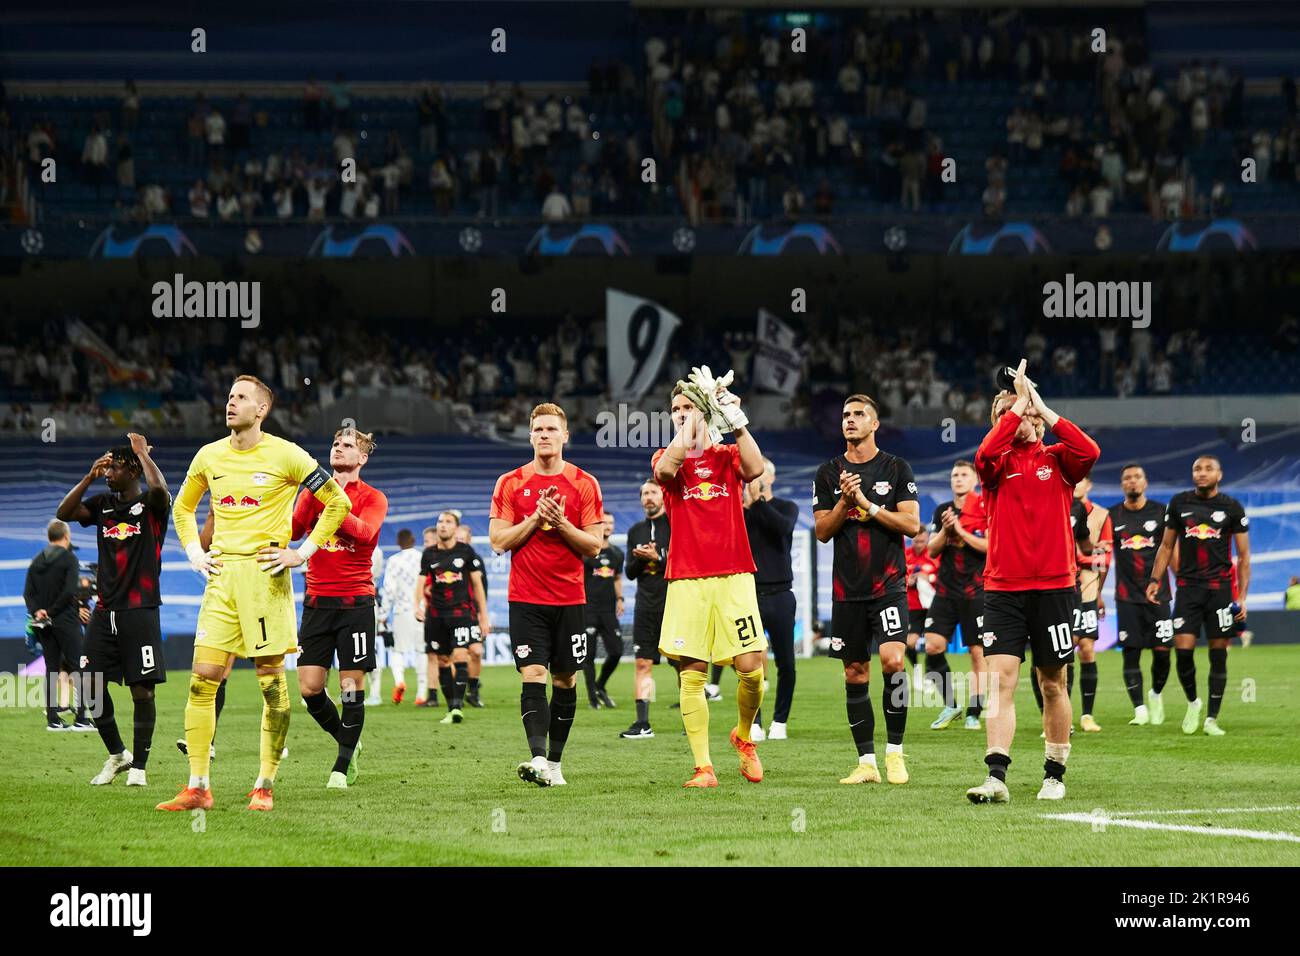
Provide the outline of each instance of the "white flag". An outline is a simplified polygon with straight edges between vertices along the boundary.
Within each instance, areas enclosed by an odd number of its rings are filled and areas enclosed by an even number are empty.
[[[639,400],[658,377],[671,337],[682,321],[677,316],[653,301],[612,289],[607,289],[607,366],[611,397],[616,400]]]
[[[796,347],[796,333],[774,314],[760,308],[757,322],[756,349],[754,361],[754,383],[756,387],[788,395],[795,393],[799,380],[802,361]]]

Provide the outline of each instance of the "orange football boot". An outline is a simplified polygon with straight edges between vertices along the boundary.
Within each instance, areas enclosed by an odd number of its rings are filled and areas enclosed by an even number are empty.
[[[213,798],[210,789],[185,787],[176,797],[171,800],[157,805],[155,809],[167,811],[179,811],[199,809],[207,810],[213,807]]]
[[[740,773],[751,782],[761,782],[763,778],[763,767],[757,754],[755,744],[751,741],[742,740],[734,728],[730,735],[730,743],[740,756]]]
[[[694,773],[692,777],[682,785],[685,788],[715,788],[719,785],[712,766],[694,767]]]

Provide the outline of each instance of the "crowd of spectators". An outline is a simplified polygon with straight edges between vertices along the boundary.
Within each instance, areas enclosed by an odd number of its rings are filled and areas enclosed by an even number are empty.
[[[128,299],[113,297],[107,310],[79,318],[109,346],[108,363],[70,344],[53,313],[36,336],[11,337],[0,349],[0,376],[11,404],[0,420],[3,429],[30,431],[38,426],[31,402],[53,402],[59,418],[86,432],[121,424],[89,397],[136,391],[148,396],[132,423],[145,428],[182,428],[187,424],[176,403],[197,399],[218,412],[232,378],[250,370],[274,387],[281,424],[292,432],[311,411],[357,395],[415,395],[454,402],[466,411],[492,416],[504,431],[524,423],[535,402],[586,396],[607,397],[605,323],[596,316],[530,320],[528,332],[511,334],[485,318],[444,335],[415,337],[399,323],[348,321],[286,323],[244,335],[235,323],[113,322],[110,310],[131,307]],[[958,321],[953,306],[929,308],[901,299],[878,311],[845,309],[811,323],[799,343],[801,386],[794,403],[805,408],[813,392],[825,388],[872,393],[890,415],[903,408],[942,408],[959,423],[984,423],[998,367],[1024,356],[1045,393],[1059,396],[1176,394],[1206,377],[1211,343],[1207,333],[1193,326],[1155,334],[1127,323],[1055,324],[1025,321],[1008,302],[976,303],[965,311],[980,321]],[[752,324],[738,318],[710,328],[683,326],[672,342],[653,390],[664,392],[696,364],[735,368],[743,382],[752,382],[756,344]],[[1300,322],[1289,313],[1282,318],[1267,347],[1292,355],[1300,348]],[[882,317],[904,313],[911,318],[905,326]]]
[[[240,92],[233,100],[216,100],[198,92],[177,136],[174,153],[153,164],[138,163],[133,138],[139,123],[141,96],[132,81],[124,84],[118,109],[95,109],[78,153],[70,157],[54,121],[41,117],[20,133],[9,131],[8,112],[0,108],[0,147],[18,142],[31,176],[38,176],[44,158],[68,159],[88,189],[122,220],[147,221],[188,217],[197,220],[247,222],[257,218],[290,221],[392,217],[413,209],[437,215],[467,214],[494,217],[522,206],[531,214],[554,219],[644,212],[655,204],[630,187],[644,150],[635,130],[593,130],[591,101],[613,108],[633,105],[630,68],[614,60],[592,66],[588,103],[570,96],[528,95],[521,86],[490,83],[478,105],[478,125],[465,136],[453,137],[446,94],[434,83],[422,89],[408,108],[411,122],[377,133],[354,114],[350,84],[341,75],[328,85],[307,81],[295,125],[303,132],[293,146],[269,147],[262,132],[284,116]],[[166,179],[176,167],[198,174],[182,188]],[[354,160],[356,170],[341,175],[344,159]]]
[[[832,215],[847,208],[846,188],[865,188],[876,201],[918,211],[955,196],[943,179],[948,129],[932,118],[931,99],[990,83],[1017,91],[989,153],[976,160],[979,202],[990,217],[1016,209],[1018,183],[1029,169],[1052,171],[1066,216],[1102,218],[1116,212],[1145,212],[1160,220],[1230,210],[1228,181],[1244,157],[1255,160],[1259,181],[1296,181],[1300,172],[1295,80],[1283,79],[1284,123],[1276,128],[1247,127],[1243,80],[1216,61],[1191,61],[1163,78],[1149,65],[1141,20],[1116,12],[1101,56],[1092,50],[1091,19],[997,10],[837,11],[837,29],[808,29],[806,51],[792,51],[789,32],[734,9],[640,12],[643,41],[635,67],[616,58],[591,64],[586,97],[526,93],[519,85],[488,83],[469,123],[437,84],[414,93],[402,123],[376,129],[355,107],[351,84],[341,75],[328,83],[308,79],[297,110],[252,100],[243,93],[221,101],[199,92],[176,134],[174,156],[142,163],[133,144],[145,104],[134,82],[124,83],[116,109],[96,109],[77,151],[47,118],[13,130],[0,88],[0,146],[19,145],[32,170],[51,154],[68,160],[94,195],[126,219],[307,220],[392,217],[407,212],[490,217],[521,211],[555,221],[592,215],[684,214],[693,221]],[[1232,131],[1233,167],[1221,160],[1209,182],[1197,182],[1189,159],[1219,130]],[[302,132],[292,145],[269,147],[264,131],[285,121]],[[658,183],[643,183],[641,161],[652,154],[659,164]],[[356,159],[355,182],[340,180],[340,162]],[[183,185],[167,178],[178,167],[195,177]]]
[[[1000,80],[1018,89],[1017,103],[1005,117],[1006,139],[983,159],[981,205],[988,216],[1001,217],[1007,209],[1009,187],[1026,168],[1056,161],[1067,215],[1103,217],[1114,211],[1147,212],[1158,220],[1227,209],[1228,197],[1222,180],[1198,190],[1185,158],[1215,128],[1239,129],[1243,122],[1243,81],[1216,61],[1187,63],[1174,81],[1163,83],[1147,61],[1140,23],[1109,33],[1105,55],[1093,53],[1091,31],[1074,22],[1043,26],[1014,11],[957,12],[935,17],[928,11],[890,17],[863,14],[863,24],[835,35],[809,32],[807,54],[792,51],[785,31],[745,32],[734,21],[714,24],[716,39],[703,42],[700,30],[648,38],[645,59],[657,150],[676,161],[678,192],[691,220],[832,214],[837,202],[826,169],[851,169],[853,184],[869,187],[876,200],[915,210],[943,198],[944,131],[930,122],[925,80],[940,80],[956,90],[973,81]],[[1283,83],[1291,121],[1285,129],[1240,134],[1237,152],[1255,157],[1263,178],[1296,180],[1300,136],[1294,121],[1295,83]]]

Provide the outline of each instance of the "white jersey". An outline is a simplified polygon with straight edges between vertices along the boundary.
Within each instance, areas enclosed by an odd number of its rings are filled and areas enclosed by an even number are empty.
[[[413,614],[414,608],[413,604],[415,587],[419,576],[421,553],[419,549],[412,547],[401,550],[387,561],[383,577],[382,595],[385,608],[396,614],[408,615]]]

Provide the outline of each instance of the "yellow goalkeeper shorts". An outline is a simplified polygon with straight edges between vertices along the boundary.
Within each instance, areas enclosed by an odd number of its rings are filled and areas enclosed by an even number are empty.
[[[246,658],[269,656],[290,653],[297,648],[297,623],[291,578],[289,570],[274,575],[262,570],[255,558],[233,559],[223,556],[224,564],[219,575],[209,579],[200,606],[194,645],[208,647]]]
[[[739,655],[754,652],[765,652],[768,646],[758,607],[754,575],[750,573],[672,580],[668,583],[658,650],[671,659],[690,658],[726,665]]]

